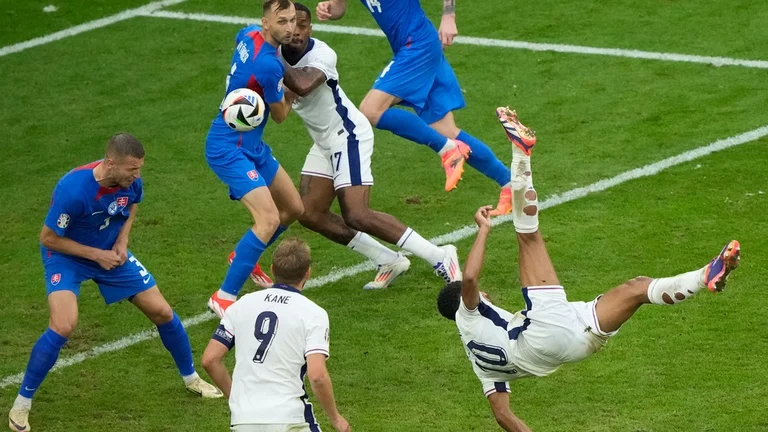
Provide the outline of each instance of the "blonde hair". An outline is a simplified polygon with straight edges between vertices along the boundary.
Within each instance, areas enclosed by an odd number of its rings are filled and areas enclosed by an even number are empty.
[[[289,238],[281,242],[277,247],[273,254],[272,261],[272,271],[275,278],[275,282],[293,285],[300,283],[306,275],[310,267],[311,259],[310,248],[304,241],[298,238]]]

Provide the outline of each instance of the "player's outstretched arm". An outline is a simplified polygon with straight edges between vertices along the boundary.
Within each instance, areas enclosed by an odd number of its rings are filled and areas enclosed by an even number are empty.
[[[331,380],[326,367],[326,358],[325,354],[316,353],[307,356],[307,372],[312,390],[336,431],[341,432],[346,432],[351,430],[347,421],[341,416],[336,407]]]
[[[507,432],[531,432],[531,429],[521,420],[513,414],[509,407],[509,397],[508,393],[495,392],[489,395],[488,399],[495,418],[498,424]]]
[[[223,363],[223,359],[230,349],[217,339],[211,339],[202,357],[202,365],[215,384],[224,394],[227,399],[229,399],[232,382],[228,371]]]
[[[121,259],[120,264],[124,264],[127,259],[129,236],[132,226],[134,220],[137,212],[138,206],[137,204],[132,204],[129,209],[130,215],[122,227],[118,236],[112,249],[118,256]]]
[[[325,83],[327,79],[324,72],[316,68],[307,66],[300,69],[296,69],[291,67],[286,67],[284,77],[284,82],[287,88],[289,89],[299,96],[304,97],[321,85]]]
[[[337,20],[344,16],[347,7],[346,0],[330,0],[328,1],[324,1],[319,3],[316,8],[316,15],[321,21],[330,20]]]
[[[97,263],[106,270],[110,270],[115,267],[121,264],[121,259],[113,250],[103,250],[84,245],[66,237],[60,236],[49,227],[44,224],[40,236],[40,241],[41,245],[50,250],[63,254],[80,257]]]
[[[439,35],[443,48],[449,45],[452,45],[454,39],[458,32],[455,19],[455,0],[443,0],[443,9],[439,31]]]
[[[481,272],[484,260],[485,248],[491,225],[489,212],[490,213],[492,206],[483,206],[477,210],[474,217],[475,221],[479,228],[476,238],[465,264],[465,268],[463,273],[462,290],[461,294],[464,305],[471,310],[476,308],[480,301],[480,296],[478,286],[478,279]]]

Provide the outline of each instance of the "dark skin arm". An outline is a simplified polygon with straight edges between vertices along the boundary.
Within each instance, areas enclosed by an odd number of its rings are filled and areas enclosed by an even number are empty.
[[[488,399],[495,418],[498,424],[507,432],[531,432],[531,429],[520,419],[513,414],[509,407],[509,395],[506,393],[501,393],[497,392],[489,395]]]
[[[324,73],[316,68],[306,66],[300,69],[290,67],[286,65],[284,77],[284,84],[298,96],[303,97],[307,95],[321,85],[326,82],[326,77]]]
[[[474,218],[479,228],[475,241],[467,258],[463,275],[462,288],[461,294],[464,305],[471,310],[477,308],[480,301],[480,293],[478,287],[478,280],[483,264],[485,252],[485,248],[491,226],[490,213],[492,206],[483,206],[476,211]]]

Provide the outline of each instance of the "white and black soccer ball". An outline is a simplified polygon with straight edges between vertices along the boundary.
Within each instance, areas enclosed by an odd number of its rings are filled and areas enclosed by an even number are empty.
[[[265,105],[261,96],[253,90],[246,88],[240,88],[232,91],[226,96],[220,107],[224,120],[229,127],[240,132],[247,132],[252,130],[259,126],[263,121],[265,117]]]

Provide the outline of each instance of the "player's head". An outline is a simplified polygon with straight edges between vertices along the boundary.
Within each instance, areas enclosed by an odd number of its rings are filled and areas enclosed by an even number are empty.
[[[144,163],[145,152],[143,146],[137,138],[127,133],[118,133],[111,137],[107,144],[104,161],[106,176],[115,186],[119,186],[125,188],[129,187],[134,181],[140,177],[140,170]]]
[[[291,41],[288,45],[292,50],[302,53],[305,51],[312,31],[311,22],[312,17],[310,9],[303,4],[295,2],[294,5],[296,12],[296,23]]]
[[[311,259],[309,246],[302,240],[298,238],[290,238],[280,242],[273,254],[271,269],[275,282],[292,286],[301,289],[309,278]]]
[[[293,36],[294,28],[296,21],[296,11],[293,3],[289,0],[264,0],[263,6],[262,25],[263,31],[278,44],[286,44],[290,43]]]
[[[437,304],[440,314],[446,318],[455,321],[455,316],[460,304],[461,291],[462,285],[462,281],[455,281],[447,284],[439,293],[437,299]]]

